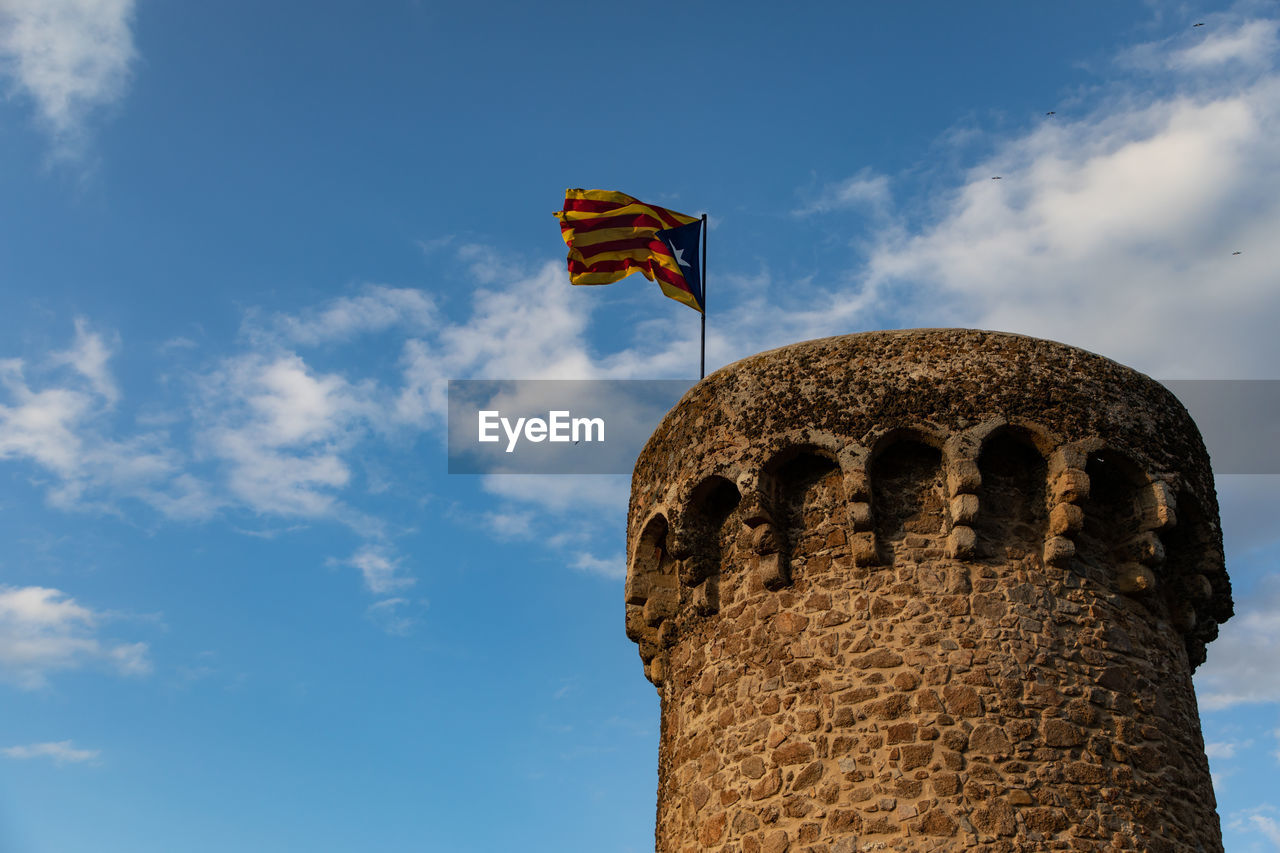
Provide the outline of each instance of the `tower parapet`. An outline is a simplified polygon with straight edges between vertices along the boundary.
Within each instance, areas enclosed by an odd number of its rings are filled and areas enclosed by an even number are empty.
[[[664,853],[694,851],[850,853],[865,850],[1221,850],[1220,832],[1190,676],[1232,608],[1209,460],[1193,422],[1171,392],[1148,377],[1099,356],[1050,341],[968,329],[865,333],[802,343],[754,356],[716,372],[691,390],[654,433],[636,464],[629,513],[626,627],[662,700],[656,849]]]

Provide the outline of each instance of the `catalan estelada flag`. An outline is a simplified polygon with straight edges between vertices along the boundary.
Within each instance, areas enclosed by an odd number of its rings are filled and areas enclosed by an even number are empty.
[[[658,282],[664,294],[702,313],[705,302],[699,264],[699,240],[703,223],[700,219],[641,202],[623,193],[603,190],[567,189],[563,210],[555,213],[560,222],[562,236],[568,247],[568,267],[571,283],[577,285],[612,284],[637,270],[650,280]]]

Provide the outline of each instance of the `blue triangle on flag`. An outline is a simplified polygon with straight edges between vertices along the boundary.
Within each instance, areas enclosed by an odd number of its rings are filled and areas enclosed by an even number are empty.
[[[700,243],[703,222],[699,220],[682,226],[657,231],[656,235],[671,250],[683,274],[689,290],[696,300],[700,309],[704,306],[704,297],[703,284],[701,280]]]

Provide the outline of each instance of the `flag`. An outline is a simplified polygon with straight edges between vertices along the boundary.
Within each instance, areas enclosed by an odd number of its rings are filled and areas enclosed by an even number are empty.
[[[600,190],[568,189],[563,210],[555,214],[560,221],[562,236],[568,248],[568,267],[571,283],[578,285],[593,285],[613,283],[636,271],[659,284],[664,294],[702,312],[703,298],[698,249],[702,225],[700,219],[641,202],[623,193]]]

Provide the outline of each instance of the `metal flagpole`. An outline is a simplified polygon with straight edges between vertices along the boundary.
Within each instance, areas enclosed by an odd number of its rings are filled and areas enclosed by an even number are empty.
[[[706,253],[708,218],[706,212],[701,216],[702,224],[701,276],[702,294],[701,333],[700,379],[705,378],[706,313],[706,292],[707,288],[706,269]]]

